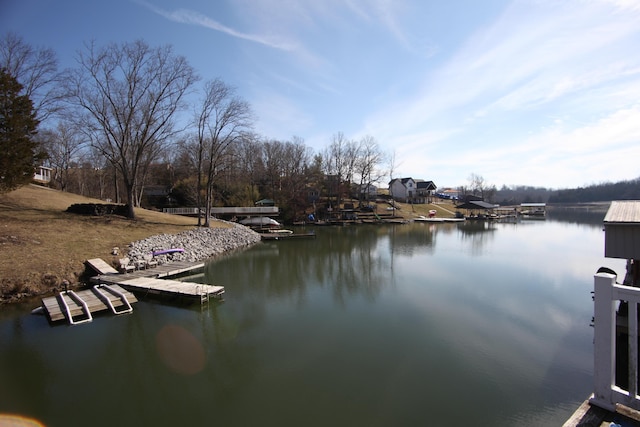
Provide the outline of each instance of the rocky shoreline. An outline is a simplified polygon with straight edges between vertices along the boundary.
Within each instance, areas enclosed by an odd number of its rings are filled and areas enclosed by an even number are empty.
[[[229,222],[230,227],[223,227],[209,228],[199,227],[176,234],[165,234],[157,235],[132,243],[128,249],[128,256],[132,261],[143,260],[145,256],[154,251],[177,248],[183,249],[183,252],[177,252],[155,256],[154,259],[160,263],[175,261],[181,261],[194,262],[201,261],[226,252],[258,243],[261,239],[259,234],[245,226]]]
[[[129,244],[127,251],[120,251],[119,257],[127,256],[133,261],[144,259],[144,256],[156,250],[176,248],[181,248],[185,251],[155,256],[154,259],[160,263],[179,261],[197,262],[237,249],[250,246],[261,241],[260,235],[246,226],[228,222],[229,227],[218,227],[210,228],[198,227],[176,234],[160,234]],[[33,285],[25,286],[21,292],[16,292],[9,295],[0,294],[0,305],[29,301],[33,298],[38,298],[63,289],[64,283],[49,284],[44,282],[40,285]],[[73,289],[83,285],[82,281],[75,283],[68,284]]]

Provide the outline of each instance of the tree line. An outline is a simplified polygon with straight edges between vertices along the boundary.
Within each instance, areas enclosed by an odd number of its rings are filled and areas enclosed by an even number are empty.
[[[366,136],[358,140],[348,138],[339,132],[333,135],[327,148],[315,154],[299,136],[287,141],[274,140],[253,132],[255,120],[250,104],[237,95],[237,90],[218,78],[204,82],[184,57],[174,53],[171,46],[153,47],[141,40],[103,46],[88,43],[78,52],[76,67],[58,72],[55,52],[51,49],[31,47],[17,34],[9,33],[0,42],[0,66],[2,81],[0,89],[2,127],[13,131],[0,133],[2,153],[13,153],[0,163],[0,191],[7,191],[30,181],[35,166],[50,166],[53,171],[53,185],[62,190],[126,203],[130,219],[135,217],[134,207],[143,206],[149,187],[163,187],[170,192],[164,202],[203,207],[205,211],[198,225],[208,225],[210,208],[217,205],[251,205],[262,198],[273,198],[291,218],[304,210],[310,192],[321,193],[339,205],[342,197],[353,192],[352,183],[358,183],[360,188],[379,183],[393,168],[386,165],[391,157],[382,151],[374,136]],[[13,156],[21,158],[23,169],[11,168]],[[20,104],[22,109],[8,108],[10,103]]]
[[[492,193],[492,201],[504,205],[511,205],[523,203],[535,203],[566,204],[600,202],[606,202],[614,200],[636,200],[640,199],[640,176],[639,178],[617,182],[606,182],[570,189],[550,189],[542,187],[524,186],[504,186]]]

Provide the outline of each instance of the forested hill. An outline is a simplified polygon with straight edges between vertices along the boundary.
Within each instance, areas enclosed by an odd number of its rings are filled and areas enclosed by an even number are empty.
[[[619,200],[640,200],[640,178],[632,180],[619,182],[615,183],[605,183],[572,189],[557,190],[551,193],[547,203],[580,203]]]
[[[567,189],[555,190],[542,187],[518,186],[510,187],[504,186],[498,190],[491,196],[491,200],[502,205],[510,205],[522,203],[530,203],[534,202],[543,203],[575,203],[606,202],[614,200],[640,200],[640,177],[636,179],[614,183],[604,183],[571,189]]]

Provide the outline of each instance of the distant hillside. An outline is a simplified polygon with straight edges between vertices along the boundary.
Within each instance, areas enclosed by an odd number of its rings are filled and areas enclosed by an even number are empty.
[[[640,177],[636,179],[614,183],[604,183],[571,189],[554,190],[541,187],[521,186],[503,187],[495,192],[491,200],[502,205],[511,205],[523,203],[576,203],[609,202],[613,200],[640,200]]]
[[[619,182],[615,183],[605,183],[572,189],[558,190],[548,198],[548,203],[576,203],[599,202],[618,200],[636,200],[640,199],[640,178],[632,180]]]

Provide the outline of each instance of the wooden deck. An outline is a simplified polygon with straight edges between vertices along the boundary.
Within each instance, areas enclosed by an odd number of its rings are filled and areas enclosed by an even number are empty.
[[[67,305],[70,313],[73,318],[87,316],[84,312],[84,308],[76,299],[72,298],[70,293],[61,292],[60,294],[42,299],[42,306],[47,316],[51,322],[57,322],[65,319],[69,321],[63,304],[60,300],[62,298]],[[101,312],[112,309],[103,300],[98,292],[93,286],[92,288],[80,291],[74,293],[85,302],[91,313]],[[118,309],[124,307],[125,305],[121,298],[109,292],[102,292],[102,294],[107,296],[114,308]],[[123,293],[130,304],[137,302],[135,295],[117,286],[111,286],[116,290]]]

